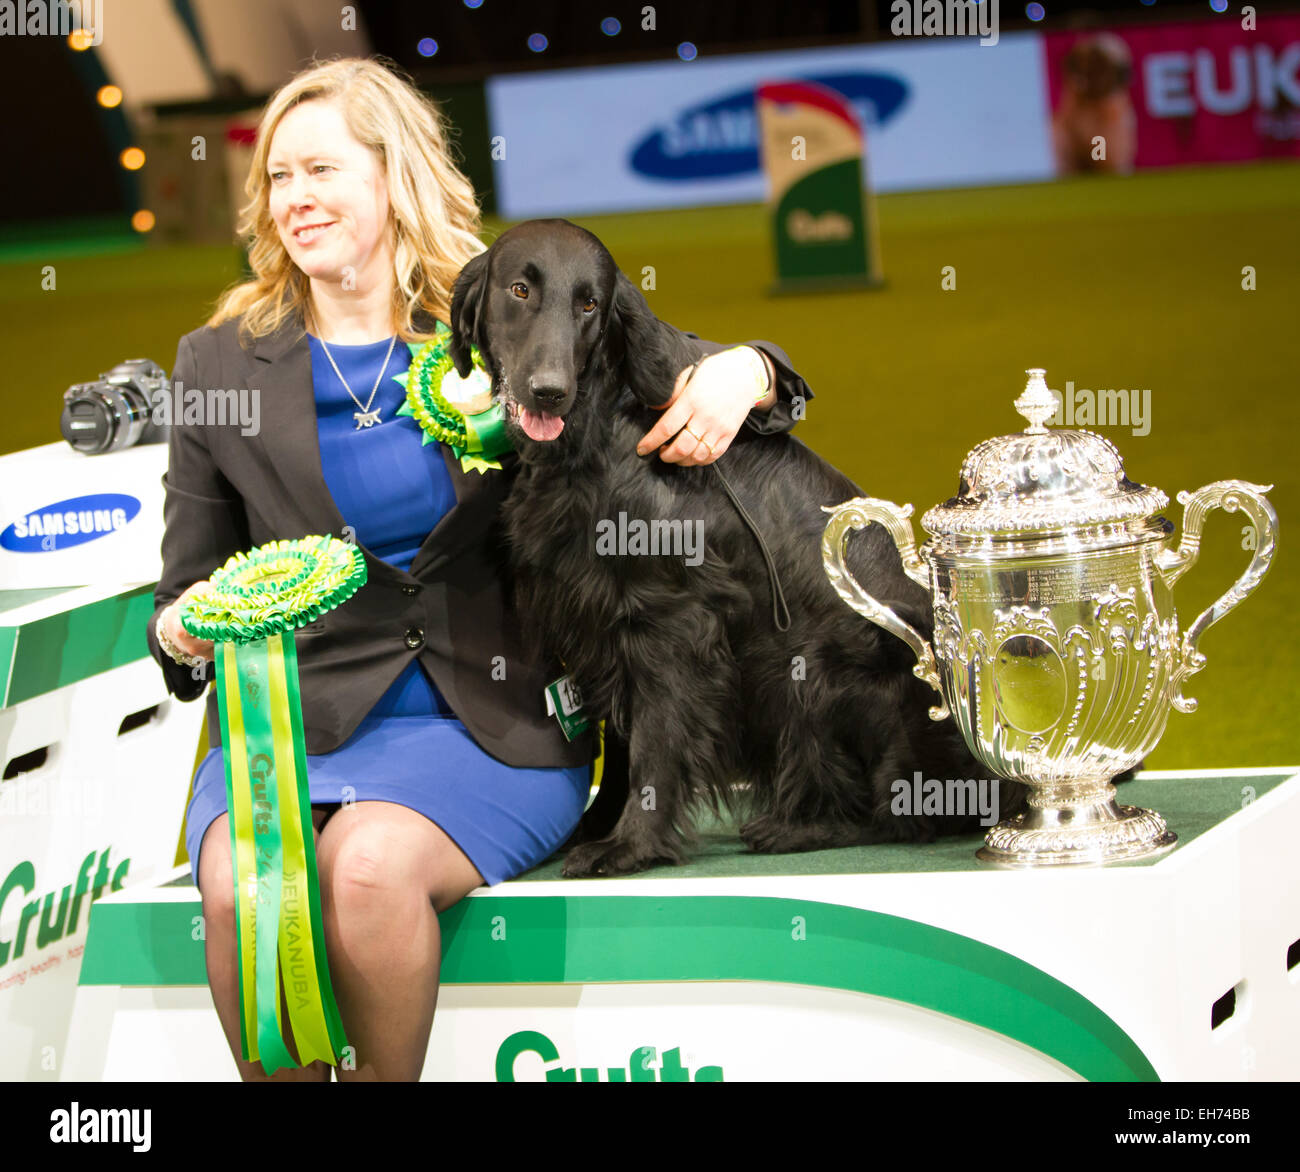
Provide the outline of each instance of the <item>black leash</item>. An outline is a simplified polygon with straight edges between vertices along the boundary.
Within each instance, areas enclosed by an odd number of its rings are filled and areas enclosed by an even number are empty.
[[[766,563],[772,588],[774,624],[779,631],[789,630],[791,619],[775,565],[762,534],[739,500],[718,463],[712,465],[716,471],[724,489],[743,520],[754,534]],[[784,624],[780,619],[784,612]]]
[[[724,489],[742,519],[755,536],[766,564],[772,588],[774,624],[779,631],[786,631],[790,628],[791,619],[775,565],[761,532],[738,498],[716,460],[712,465],[716,471]],[[696,360],[688,370],[685,386],[687,385],[703,358]]]

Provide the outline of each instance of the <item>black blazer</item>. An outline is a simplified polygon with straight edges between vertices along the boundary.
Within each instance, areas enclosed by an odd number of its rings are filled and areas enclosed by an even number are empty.
[[[458,502],[430,531],[406,573],[364,549],[368,581],[351,599],[296,633],[306,750],[315,755],[337,749],[416,655],[479,747],[510,766],[551,767],[591,763],[598,750],[595,727],[568,743],[555,718],[547,715],[543,688],[564,673],[558,660],[533,661],[522,653],[519,626],[507,594],[505,550],[497,515],[519,465],[514,452],[502,457],[502,471],[464,472],[448,446],[440,444]],[[245,437],[237,424],[171,425],[165,491],[162,569],[147,635],[150,651],[163,670],[168,690],[183,702],[198,698],[216,674],[211,664],[195,670],[176,663],[158,647],[154,628],[158,615],[193,582],[209,578],[232,554],[275,540],[327,533],[345,539],[345,523],[324,480],[319,450],[309,342],[298,316],[245,351],[237,338],[238,319],[193,331],[181,338],[171,379],[185,388],[243,388],[260,391],[260,429]],[[787,431],[794,425],[791,398],[813,396],[778,346],[755,342],[774,362],[779,400],[768,414],[751,411],[739,436]],[[216,691],[207,700],[208,737],[213,747],[221,743]],[[704,341],[708,353],[725,347]],[[418,324],[432,331],[428,316]]]

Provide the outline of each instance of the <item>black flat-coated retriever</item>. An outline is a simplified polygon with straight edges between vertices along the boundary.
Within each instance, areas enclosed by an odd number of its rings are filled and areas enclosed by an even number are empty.
[[[916,658],[905,643],[856,614],[835,593],[822,566],[821,543],[828,516],[821,508],[865,494],[791,434],[762,435],[744,426],[718,464],[767,542],[788,604],[789,629],[777,629],[769,573],[758,542],[724,491],[715,466],[685,467],[636,454],[635,445],[657,420],[679,373],[706,353],[704,344],[659,320],[595,235],[565,220],[520,223],[464,267],[453,290],[451,355],[462,378],[469,374],[472,342],[487,363],[521,461],[504,511],[519,618],[535,645],[558,654],[580,690],[585,712],[626,744],[631,785],[625,794],[600,794],[571,843],[564,875],[623,874],[686,858],[693,806],[724,803],[745,818],[740,837],[755,851],[786,852],[890,841],[920,841],[977,828],[981,814],[908,812],[897,781],[988,778],[951,721],[928,718],[937,695],[911,672]],[[859,583],[929,638],[933,628],[929,597],[905,572],[888,533],[875,524],[849,538],[848,563]],[[701,538],[693,558],[685,542],[654,555],[634,551],[626,536],[657,521],[681,522],[674,532]],[[1024,787],[1002,781],[996,813],[1003,818],[1023,808]]]

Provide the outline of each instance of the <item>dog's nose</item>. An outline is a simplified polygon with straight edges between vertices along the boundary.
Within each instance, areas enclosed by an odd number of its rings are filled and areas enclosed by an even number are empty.
[[[554,409],[564,400],[566,392],[564,388],[550,385],[543,385],[532,388],[532,394],[543,409]]]

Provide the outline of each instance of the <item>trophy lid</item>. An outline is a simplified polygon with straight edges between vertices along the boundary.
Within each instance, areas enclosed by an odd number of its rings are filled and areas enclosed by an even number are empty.
[[[1046,385],[1043,368],[1028,369],[1029,383],[1013,405],[1031,424],[1023,432],[985,440],[969,452],[963,464],[957,496],[927,511],[921,525],[934,536],[996,537],[1125,522],[1151,516],[1168,504],[1168,497],[1158,489],[1129,481],[1118,451],[1106,438],[1082,429],[1049,430],[1044,424],[1057,412],[1057,401]]]

